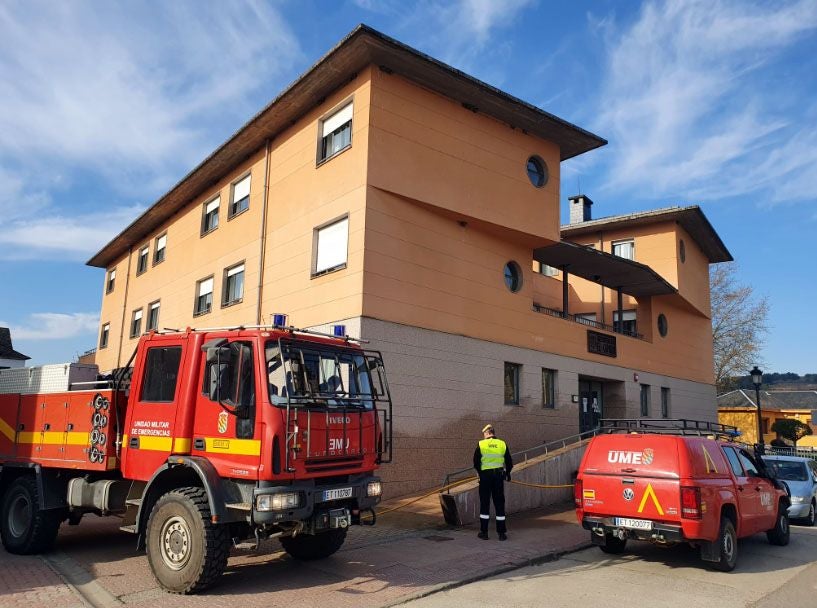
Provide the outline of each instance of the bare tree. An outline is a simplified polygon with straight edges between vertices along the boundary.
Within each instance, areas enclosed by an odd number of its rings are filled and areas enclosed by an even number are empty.
[[[769,309],[768,299],[764,297],[756,298],[752,287],[738,284],[736,277],[738,266],[734,263],[724,263],[711,266],[710,279],[715,383],[719,394],[728,390],[734,386],[734,377],[747,374],[754,364],[760,363],[760,354],[767,331],[767,320]]]

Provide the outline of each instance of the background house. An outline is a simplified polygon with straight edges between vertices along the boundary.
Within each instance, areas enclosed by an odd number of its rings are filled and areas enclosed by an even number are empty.
[[[777,436],[770,429],[777,419],[793,418],[811,426],[813,431],[817,431],[813,422],[813,416],[817,409],[817,390],[760,390],[761,412],[761,425],[766,445]],[[754,390],[739,389],[717,396],[718,422],[736,426],[741,432],[742,440],[751,443],[757,443],[757,404]],[[798,441],[798,447],[817,447],[817,435],[812,434]]]

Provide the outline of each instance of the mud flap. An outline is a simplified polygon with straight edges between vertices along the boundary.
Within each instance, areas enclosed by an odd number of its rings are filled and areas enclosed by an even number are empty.
[[[712,562],[719,562],[721,559],[721,544],[717,541],[712,542],[708,541],[700,541],[700,556],[703,561]]]
[[[440,502],[445,522],[449,525],[456,526],[462,526],[462,522],[458,512],[456,501],[452,495],[448,494],[440,494]]]

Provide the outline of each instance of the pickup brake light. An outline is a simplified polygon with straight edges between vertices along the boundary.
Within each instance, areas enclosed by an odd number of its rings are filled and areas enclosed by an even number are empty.
[[[583,505],[582,501],[583,495],[583,484],[582,480],[577,479],[574,484],[574,494],[575,506],[580,509]]]
[[[699,487],[680,487],[681,497],[681,514],[683,518],[690,519],[701,519],[702,515],[701,494]]]

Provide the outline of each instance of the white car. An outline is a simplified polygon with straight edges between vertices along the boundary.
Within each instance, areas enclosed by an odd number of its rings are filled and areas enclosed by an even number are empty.
[[[814,526],[817,515],[817,462],[808,458],[789,456],[768,455],[763,457],[764,462],[777,479],[783,480],[788,485],[791,495],[791,505],[788,509],[789,518],[793,520],[801,520],[805,525]]]

